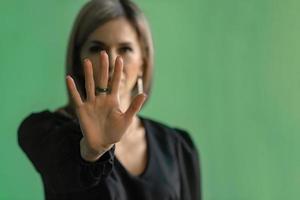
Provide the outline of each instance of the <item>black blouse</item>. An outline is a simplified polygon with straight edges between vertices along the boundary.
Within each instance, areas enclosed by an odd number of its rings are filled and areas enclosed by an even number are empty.
[[[142,174],[138,176],[134,176],[126,170],[114,155],[115,145],[95,162],[84,161],[80,155],[80,141],[82,137],[81,129],[77,120],[73,120],[59,113],[45,110],[44,111],[32,114],[25,118],[19,127],[18,132],[18,141],[20,146],[34,165],[35,169],[39,172],[43,181],[46,200],[53,200],[142,200],[201,200],[200,172],[198,155],[197,150],[188,133],[183,130],[169,127],[156,121],[139,116],[145,128],[146,136],[148,147],[148,159],[146,168]]]

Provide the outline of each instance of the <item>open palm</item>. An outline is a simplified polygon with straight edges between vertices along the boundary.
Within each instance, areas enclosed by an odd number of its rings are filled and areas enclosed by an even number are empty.
[[[76,87],[76,84],[71,76],[67,76],[67,87],[70,93],[75,106],[76,114],[83,134],[83,138],[88,148],[95,152],[99,152],[104,149],[108,149],[115,143],[121,140],[122,137],[131,123],[133,118],[140,109],[146,99],[146,95],[143,93],[137,95],[131,103],[128,109],[124,112],[121,111],[120,106],[119,89],[123,67],[123,61],[121,57],[116,57],[114,72],[112,79],[111,88],[109,88],[109,92],[99,93],[100,94],[95,93],[95,84],[100,88],[107,88],[108,84],[108,74],[109,64],[107,52],[101,52],[100,57],[100,78],[98,83],[94,83],[92,62],[88,59],[85,59],[84,64],[85,87],[87,96],[87,98],[83,101]]]

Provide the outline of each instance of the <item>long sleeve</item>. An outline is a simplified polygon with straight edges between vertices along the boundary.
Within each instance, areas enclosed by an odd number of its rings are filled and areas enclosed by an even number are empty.
[[[112,171],[114,158],[115,145],[95,162],[88,162],[82,159],[80,155],[80,142],[82,135],[79,124],[71,120],[68,121],[55,119],[50,113],[43,112],[41,113],[34,113],[24,119],[18,129],[18,142],[20,146],[34,165],[35,169],[40,173],[45,183],[54,194],[61,194],[79,191],[95,186]]]
[[[188,200],[202,200],[201,194],[201,190],[200,169],[200,164],[199,155],[197,149],[188,133],[185,131],[180,129],[176,129],[178,138],[177,147],[177,154],[179,166],[180,174],[181,195],[181,199]]]

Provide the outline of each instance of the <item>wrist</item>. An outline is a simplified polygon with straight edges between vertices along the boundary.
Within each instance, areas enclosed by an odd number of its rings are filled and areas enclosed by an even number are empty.
[[[96,151],[90,148],[86,143],[86,141],[84,137],[83,137],[80,142],[80,151],[81,157],[85,160],[90,162],[94,162],[98,160],[105,152],[109,150],[109,148],[103,148],[99,149]]]

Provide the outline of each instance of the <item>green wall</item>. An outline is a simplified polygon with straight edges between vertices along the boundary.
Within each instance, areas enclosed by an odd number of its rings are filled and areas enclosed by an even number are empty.
[[[277,1],[273,0],[151,0],[136,0],[143,9],[151,22],[156,48],[156,63],[153,93],[142,114],[169,124],[189,130],[197,145],[200,152],[204,200],[297,200],[300,195],[300,161],[298,153],[300,152],[300,55],[300,2],[296,0]],[[66,45],[71,25],[77,12],[85,1],[81,0],[0,0],[0,68],[0,134],[0,199],[43,199],[43,191],[41,179],[18,146],[16,138],[17,127],[22,119],[30,113],[47,109],[52,110],[64,104],[67,99],[64,78],[64,66]]]

